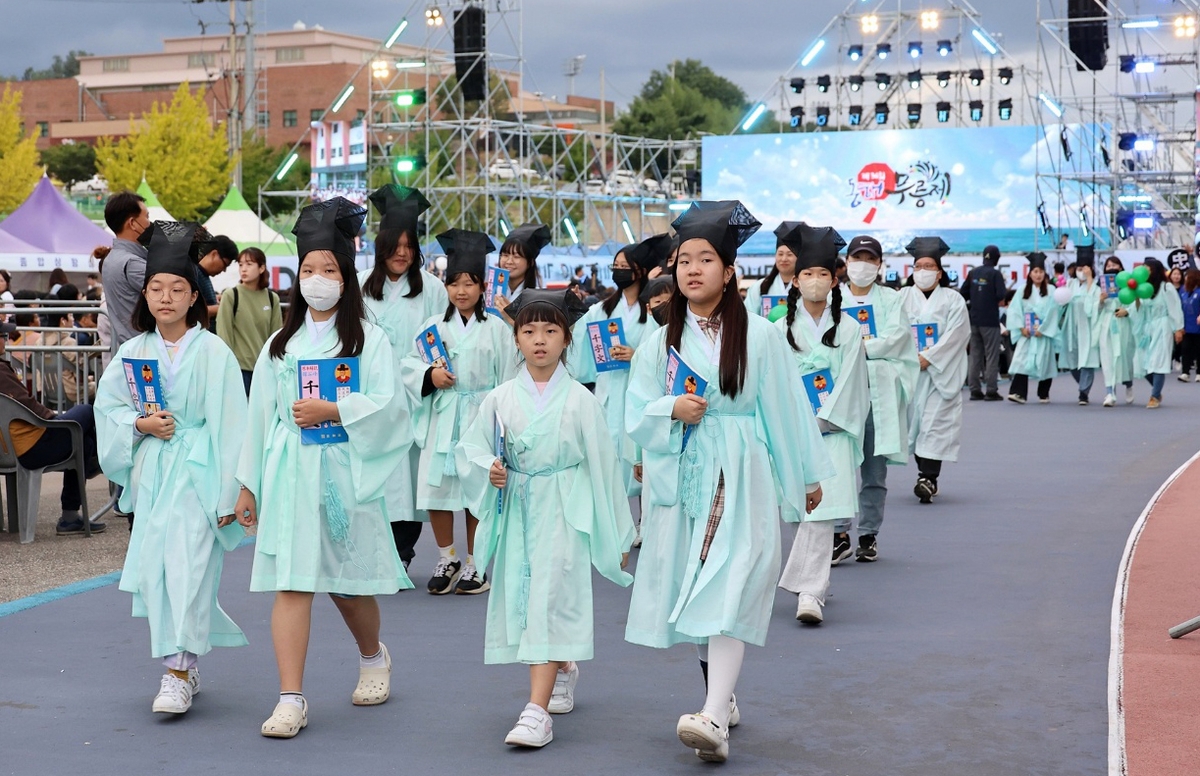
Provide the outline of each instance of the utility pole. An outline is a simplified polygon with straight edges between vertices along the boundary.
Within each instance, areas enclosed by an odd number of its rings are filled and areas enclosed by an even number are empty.
[[[237,67],[237,35],[236,0],[229,0],[230,28],[228,47],[229,60],[227,74],[229,89],[229,107],[227,123],[229,142],[229,151],[233,162],[232,171],[232,184],[240,189],[242,181],[241,153],[243,128],[240,107],[239,83],[241,75]]]

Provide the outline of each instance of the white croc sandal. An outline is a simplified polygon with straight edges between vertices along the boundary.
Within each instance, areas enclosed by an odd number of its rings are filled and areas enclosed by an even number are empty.
[[[385,645],[379,643],[385,662],[385,667],[379,668],[360,668],[358,684],[352,695],[352,704],[361,706],[372,705],[378,705],[387,701],[390,696],[390,685],[391,663],[390,656]]]
[[[261,728],[261,734],[266,737],[283,738],[293,738],[307,725],[307,703],[305,699],[302,707],[289,702],[281,702],[276,706],[272,715],[263,724]]]

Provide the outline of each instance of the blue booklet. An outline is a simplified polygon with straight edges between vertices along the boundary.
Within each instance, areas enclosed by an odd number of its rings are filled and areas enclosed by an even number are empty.
[[[509,271],[496,266],[489,266],[486,271],[484,295],[484,304],[487,312],[501,317],[502,311],[495,306],[495,299],[497,295],[508,296]]]
[[[687,364],[675,348],[671,347],[668,352],[666,375],[666,387],[669,394],[676,396],[687,394],[703,397],[708,383],[699,374]],[[681,450],[685,448],[694,427],[690,425],[685,425]]]
[[[830,370],[826,368],[802,375],[802,380],[815,416],[821,410],[833,392],[834,382]]]
[[[125,376],[137,411],[144,417],[167,409],[165,398],[161,385],[159,365],[157,359],[122,358]]]
[[[916,341],[918,352],[922,352],[937,344],[939,337],[939,328],[937,323],[925,323],[921,324],[913,324],[912,327]]]
[[[506,443],[506,429],[497,411],[494,417],[494,451],[496,458],[505,463]],[[498,489],[497,504],[497,516],[502,515],[503,509],[504,488]]]
[[[774,307],[781,304],[787,305],[787,295],[768,295],[760,298],[760,315],[765,318],[769,316]]]
[[[843,308],[844,314],[848,315],[855,319],[861,326],[862,338],[866,340],[872,339],[878,337],[877,332],[875,318],[872,305],[867,304],[865,305]]]
[[[360,389],[359,374],[359,359],[355,357],[299,360],[297,366],[300,399],[318,399],[335,402]],[[314,428],[300,428],[301,442],[306,445],[343,443],[348,441],[348,435],[340,423],[325,421]]]
[[[613,318],[589,323],[586,328],[596,370],[598,373],[619,370],[628,370],[631,365],[631,361],[622,361],[614,359],[611,355],[611,348],[615,346],[627,346],[622,319]]]
[[[432,367],[439,367],[445,369],[452,374],[454,373],[449,358],[448,354],[436,325],[431,325],[417,335],[416,340],[418,351],[424,363]]]
[[[1098,278],[1101,290],[1109,298],[1117,298],[1119,290],[1117,286],[1115,273],[1110,274],[1106,273],[1099,276]]]
[[[1030,331],[1030,336],[1033,336],[1038,330],[1040,326],[1040,319],[1036,313],[1030,312],[1024,313],[1024,319],[1023,326]]]

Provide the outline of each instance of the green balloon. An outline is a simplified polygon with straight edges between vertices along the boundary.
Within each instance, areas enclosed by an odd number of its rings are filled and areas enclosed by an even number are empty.
[[[787,315],[787,304],[778,304],[772,308],[768,316],[768,320],[771,322],[776,322]]]
[[[1140,265],[1132,270],[1132,274],[1139,284],[1143,284],[1148,282],[1150,277],[1150,269],[1145,265]]]
[[[1123,270],[1117,274],[1115,280],[1118,288],[1125,288],[1132,277],[1132,273]]]
[[[1136,296],[1141,299],[1148,299],[1153,298],[1155,290],[1153,285],[1147,282],[1141,282],[1136,289]]]
[[[1136,293],[1131,289],[1126,286],[1120,286],[1118,292],[1118,299],[1122,305],[1129,305],[1133,303],[1137,297]]]

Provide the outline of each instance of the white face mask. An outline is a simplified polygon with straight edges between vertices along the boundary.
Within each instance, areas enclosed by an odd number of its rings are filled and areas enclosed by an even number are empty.
[[[832,278],[802,278],[799,281],[799,287],[801,296],[807,301],[816,303],[826,301],[832,286]]]
[[[300,280],[300,291],[307,304],[312,308],[322,312],[330,310],[339,303],[342,292],[342,284],[320,276],[313,276]]]
[[[929,290],[935,287],[938,283],[938,271],[934,270],[917,270],[913,272],[914,284],[921,290]]]
[[[860,288],[869,286],[875,283],[878,278],[879,268],[871,262],[859,261],[853,261],[847,263],[846,269],[848,277],[852,284]]]

